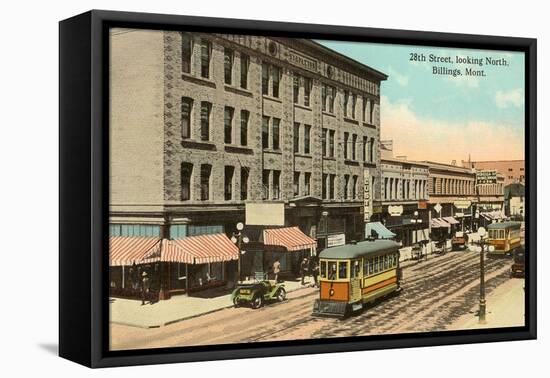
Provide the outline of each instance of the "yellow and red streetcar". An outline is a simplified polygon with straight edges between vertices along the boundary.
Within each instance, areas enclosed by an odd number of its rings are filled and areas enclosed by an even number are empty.
[[[369,240],[357,243],[325,249],[319,254],[320,280],[320,293],[314,304],[313,315],[344,317],[354,312],[362,310],[363,306],[380,298],[399,291],[400,287],[399,244],[390,240]]]
[[[495,249],[489,253],[496,255],[512,255],[515,249],[521,246],[521,238],[520,234],[521,228],[521,222],[502,222],[498,223],[495,223],[488,225],[488,241]]]

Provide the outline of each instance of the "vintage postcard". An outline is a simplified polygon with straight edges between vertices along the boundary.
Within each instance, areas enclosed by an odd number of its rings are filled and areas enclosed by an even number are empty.
[[[110,351],[412,333],[525,326],[525,226],[525,55],[520,52],[176,31],[112,28],[109,33],[109,281]]]

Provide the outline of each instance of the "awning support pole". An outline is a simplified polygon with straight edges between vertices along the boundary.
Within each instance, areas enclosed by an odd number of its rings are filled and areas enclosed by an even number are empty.
[[[126,288],[125,287],[125,268],[124,270],[125,266],[123,264],[122,266],[122,289]]]

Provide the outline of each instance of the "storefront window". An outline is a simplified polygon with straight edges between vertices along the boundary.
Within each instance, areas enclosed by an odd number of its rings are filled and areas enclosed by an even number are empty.
[[[338,278],[341,279],[345,279],[347,278],[348,262],[339,262],[338,265]]]

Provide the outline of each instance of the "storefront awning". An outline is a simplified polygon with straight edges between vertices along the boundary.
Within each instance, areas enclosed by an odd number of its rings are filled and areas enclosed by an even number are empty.
[[[141,263],[145,256],[152,255],[158,252],[161,243],[161,239],[154,237],[128,237],[114,236],[109,238],[109,266],[116,266],[131,265],[134,263],[138,264]]]
[[[307,249],[315,249],[317,244],[315,240],[306,235],[297,227],[287,227],[289,228],[268,229],[264,229],[263,234],[264,244],[269,245],[277,245],[286,247],[288,251],[297,251]]]
[[[365,234],[367,238],[371,236],[372,235],[372,231],[375,231],[378,236],[379,239],[390,239],[395,238],[396,234],[387,229],[382,223],[378,222],[370,222],[365,224]]]
[[[441,218],[432,218],[431,221],[431,228],[450,228],[450,224]]]
[[[448,223],[452,225],[461,223],[459,222],[453,217],[443,217],[442,219]]]
[[[224,234],[212,234],[187,237],[182,239],[170,240],[164,239],[160,253],[160,261],[167,262],[176,262],[190,264],[201,264],[226,261],[237,260],[239,255],[238,247]],[[147,256],[147,258],[154,258],[154,256]]]

